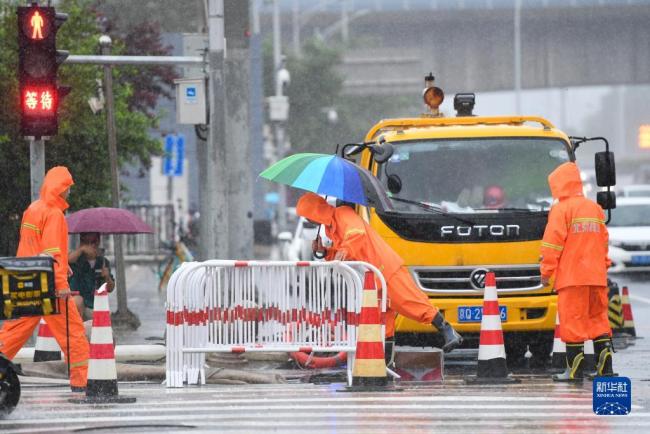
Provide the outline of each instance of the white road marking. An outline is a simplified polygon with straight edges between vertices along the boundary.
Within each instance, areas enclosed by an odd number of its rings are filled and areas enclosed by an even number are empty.
[[[294,395],[290,398],[284,398],[272,397],[272,403],[294,403],[298,401],[301,403],[336,402],[388,402],[392,403],[401,402],[414,402],[412,401],[437,403],[444,402],[457,402],[461,397],[455,396],[398,396],[394,395],[386,396],[364,396],[350,397],[346,396],[336,397],[303,397]],[[524,401],[541,402],[547,401],[558,402],[566,402],[570,403],[579,401],[592,402],[592,397],[555,397],[541,396],[537,397],[515,396],[462,396],[463,402],[502,402],[513,401],[520,402]],[[226,398],[220,395],[218,399],[208,400],[204,399],[198,400],[166,401],[156,403],[156,405],[176,405],[180,403],[184,405],[207,404],[222,404],[226,402],[228,404],[264,402],[268,403],[271,398],[267,397],[233,398]],[[53,403],[49,400],[44,400],[44,395],[39,395],[30,400],[31,397],[26,397],[26,401],[35,406],[48,406]],[[151,405],[151,401],[145,400],[130,404],[129,408],[140,405]],[[126,392],[124,396],[134,396]]]
[[[644,302],[642,303],[650,304],[650,298],[643,297],[641,296],[629,294],[631,295],[628,296],[630,300]]]

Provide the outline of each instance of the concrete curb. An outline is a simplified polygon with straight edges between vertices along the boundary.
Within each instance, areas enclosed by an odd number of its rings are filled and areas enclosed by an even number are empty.
[[[117,345],[115,351],[116,361],[120,362],[137,361],[156,361],[164,359],[166,351],[164,345]],[[20,350],[14,358],[12,362],[21,363],[33,362],[34,347],[27,347]]]

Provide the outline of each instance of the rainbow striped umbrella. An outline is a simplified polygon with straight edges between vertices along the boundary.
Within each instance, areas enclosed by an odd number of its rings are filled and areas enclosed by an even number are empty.
[[[300,153],[282,159],[262,172],[260,176],[268,180],[316,193],[335,197],[344,201],[374,207],[383,211],[392,209],[390,202],[382,185],[369,171],[349,161],[335,155],[312,153]]]

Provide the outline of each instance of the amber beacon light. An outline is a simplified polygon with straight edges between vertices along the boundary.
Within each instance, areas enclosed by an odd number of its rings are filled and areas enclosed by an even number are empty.
[[[444,93],[442,89],[438,87],[434,86],[435,78],[431,72],[429,75],[425,76],[425,88],[423,92],[423,100],[426,105],[430,110],[432,115],[439,115],[439,107],[444,100]]]
[[[639,131],[638,140],[639,148],[645,149],[649,149],[650,151],[650,125],[642,125],[639,127]]]

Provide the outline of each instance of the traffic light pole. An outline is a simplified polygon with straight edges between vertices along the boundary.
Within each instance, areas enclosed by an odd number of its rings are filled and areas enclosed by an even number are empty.
[[[31,200],[32,202],[39,199],[40,191],[45,174],[45,150],[44,141],[42,138],[38,140],[33,137],[29,137],[30,145],[30,174],[31,196]]]
[[[171,65],[171,66],[204,64],[205,60],[202,56],[138,56],[116,55],[69,55],[63,63],[70,64],[114,65]]]

